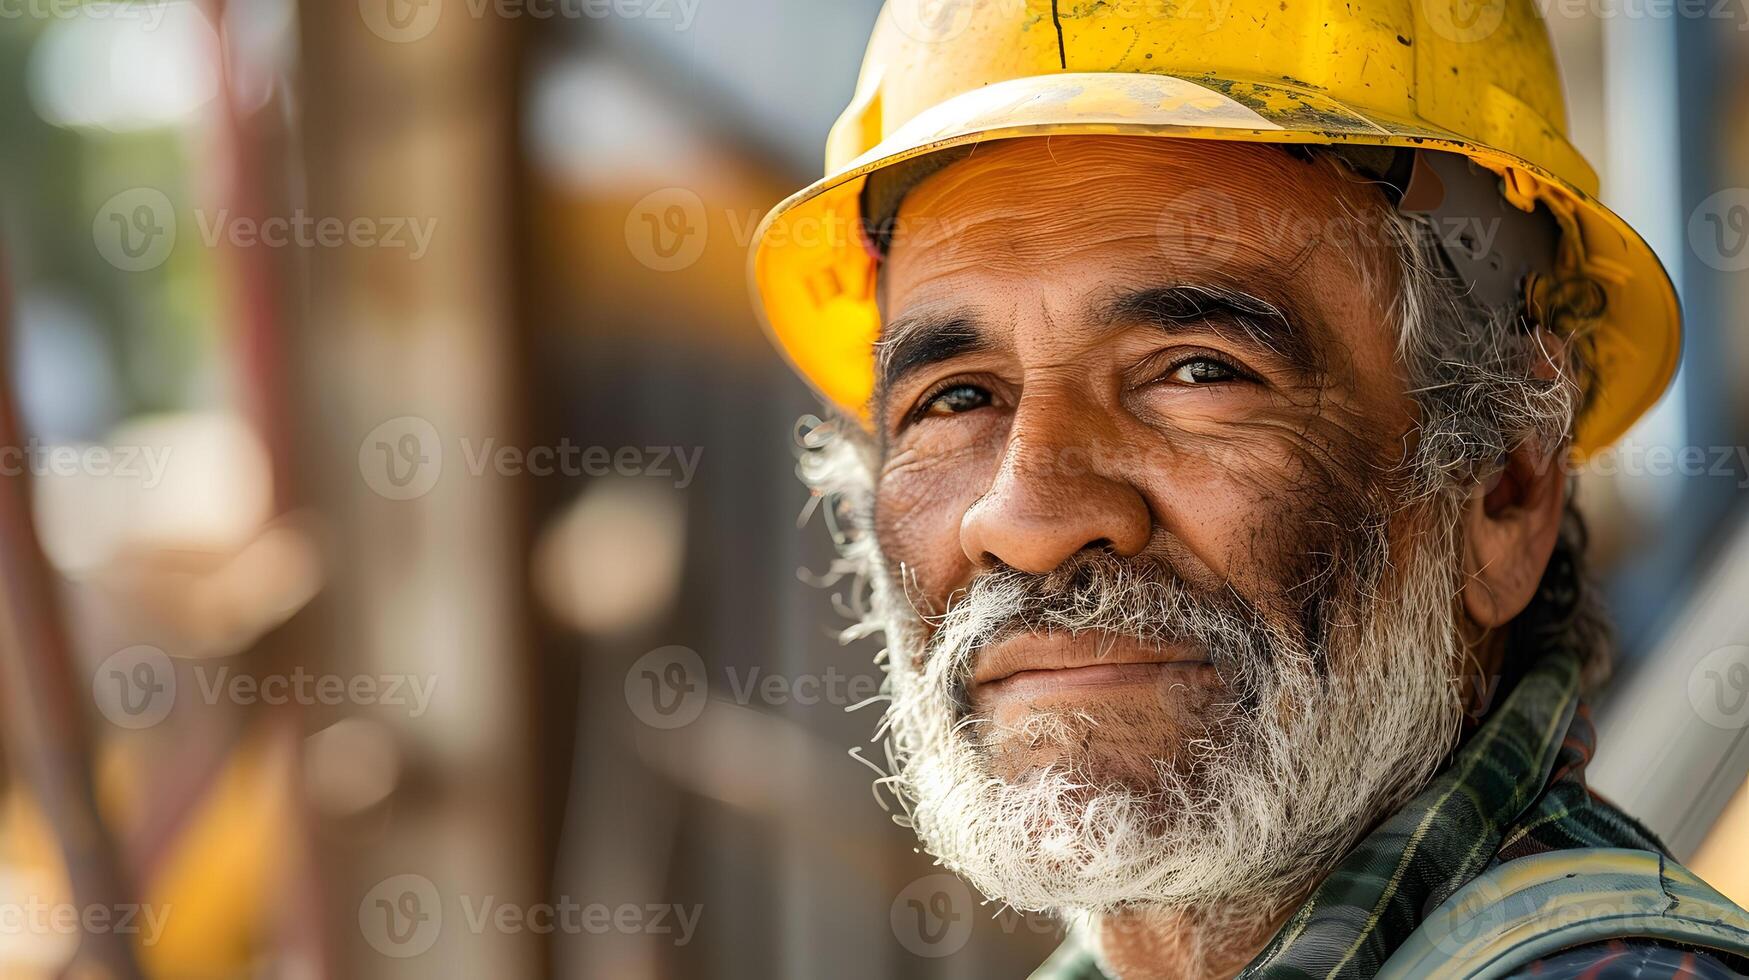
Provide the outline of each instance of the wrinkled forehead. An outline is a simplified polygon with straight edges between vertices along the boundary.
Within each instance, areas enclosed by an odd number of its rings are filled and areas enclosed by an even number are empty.
[[[1366,345],[1393,340],[1391,312],[1398,283],[1395,245],[1386,234],[1385,199],[1377,189],[1334,164],[1306,159],[1276,147],[1210,141],[1091,137],[998,140],[922,177],[903,191],[880,276],[884,328],[924,310],[1027,303],[1048,303],[1066,311],[1096,308],[1111,295],[1133,287],[1186,286],[1237,290],[1302,317],[1308,326],[1327,325],[1323,340]]]

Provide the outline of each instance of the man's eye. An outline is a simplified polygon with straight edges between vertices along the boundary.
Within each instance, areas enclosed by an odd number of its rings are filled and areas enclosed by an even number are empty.
[[[1175,367],[1165,379],[1183,385],[1203,385],[1235,380],[1241,376],[1237,371],[1225,363],[1207,357],[1199,357],[1184,362]]]
[[[938,392],[925,402],[918,413],[918,417],[953,415],[987,406],[991,403],[991,395],[983,389],[972,385],[955,385]]]

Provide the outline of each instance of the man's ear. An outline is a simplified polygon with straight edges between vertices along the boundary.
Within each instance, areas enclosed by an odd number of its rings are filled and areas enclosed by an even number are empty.
[[[1509,453],[1498,473],[1472,490],[1463,512],[1465,580],[1460,594],[1467,614],[1479,627],[1490,629],[1504,625],[1524,610],[1533,598],[1557,540],[1566,503],[1567,483],[1563,465],[1565,446],[1545,454],[1529,443]]]

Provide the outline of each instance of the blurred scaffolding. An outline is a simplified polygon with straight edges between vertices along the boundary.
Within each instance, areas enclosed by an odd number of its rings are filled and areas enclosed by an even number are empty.
[[[23,0],[0,8],[0,313],[10,325],[0,507],[5,773],[0,829],[0,974],[15,975],[289,976],[940,977],[1024,975],[1059,939],[1056,924],[970,903],[942,940],[905,924],[938,870],[870,799],[870,776],[846,751],[867,744],[879,711],[873,646],[835,643],[848,620],[816,583],[833,556],[794,472],[796,419],[818,408],[759,337],[742,278],[753,228],[768,207],[816,174],[825,130],[849,94],[876,0],[622,0],[618,4],[263,0]],[[1628,656],[1605,710],[1596,780],[1741,901],[1749,900],[1748,710],[1704,710],[1691,693],[1709,670],[1749,698],[1747,463],[1699,475],[1649,462],[1657,448],[1749,445],[1749,215],[1749,17],[1613,16],[1603,3],[1549,8],[1581,146],[1605,174],[1606,198],[1646,229],[1682,286],[1691,328],[1681,383],[1608,472],[1587,472],[1582,488]]]

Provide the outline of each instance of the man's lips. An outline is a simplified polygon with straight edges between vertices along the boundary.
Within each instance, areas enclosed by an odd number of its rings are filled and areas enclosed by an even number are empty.
[[[1029,633],[1013,636],[987,648],[977,657],[968,692],[975,699],[988,696],[1024,696],[1137,684],[1158,684],[1164,681],[1190,682],[1213,670],[1203,649],[1177,644],[1157,645],[1111,634],[1099,633],[1041,635]]]

